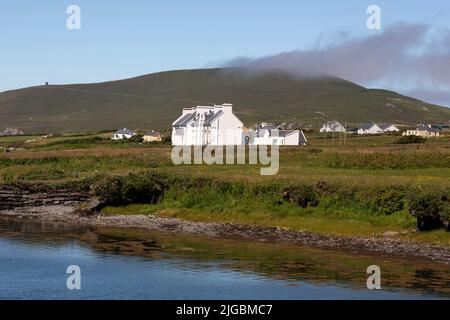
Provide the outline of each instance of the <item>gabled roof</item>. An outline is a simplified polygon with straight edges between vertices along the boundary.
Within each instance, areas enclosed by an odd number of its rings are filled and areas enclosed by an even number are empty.
[[[282,130],[278,131],[280,137],[285,137],[298,131],[299,130]]]
[[[152,130],[147,132],[146,131],[145,136],[149,136],[156,137],[161,136],[161,133],[157,131]]]
[[[393,125],[388,123],[384,123],[382,124],[377,125],[384,131],[385,130],[386,130],[392,126],[396,127]]]
[[[334,128],[337,127],[343,127],[343,125],[339,122],[336,120],[332,121],[330,121],[324,124],[323,127],[328,127],[326,126]]]
[[[196,114],[195,112],[191,112],[193,113],[189,113],[183,116],[177,121],[173,124],[173,127],[186,127],[187,124],[195,118]]]
[[[126,128],[122,128],[124,129],[120,129],[115,132],[115,134],[126,134],[133,135],[134,133],[135,132],[131,130]]]
[[[221,110],[217,111],[219,112],[213,113],[213,112],[205,114],[204,126],[210,126],[214,120],[215,120],[223,114],[223,111]]]
[[[427,125],[419,125],[417,128],[418,131],[436,132],[439,132],[439,130],[431,127]]]
[[[302,130],[300,130],[299,139],[299,145],[306,145],[308,142],[305,135],[304,134]]]
[[[360,128],[360,129],[364,130],[368,130],[375,126],[378,126],[374,123],[365,123],[361,125]]]
[[[283,127],[280,125],[269,124],[263,125],[264,124],[259,124],[258,127],[258,129],[265,129],[270,131],[273,130],[283,130]]]

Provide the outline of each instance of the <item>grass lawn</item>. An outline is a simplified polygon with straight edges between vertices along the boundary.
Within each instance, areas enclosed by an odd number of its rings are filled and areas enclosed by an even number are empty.
[[[6,184],[18,182],[39,183],[74,182],[114,175],[122,176],[133,173],[161,172],[191,179],[208,178],[218,181],[247,184],[264,183],[303,183],[312,184],[323,182],[363,191],[375,187],[381,190],[399,186],[405,188],[412,186],[437,186],[450,189],[450,139],[446,137],[427,141],[424,145],[399,145],[394,143],[399,136],[348,136],[345,145],[337,136],[334,140],[312,133],[309,138],[310,144],[306,147],[282,148],[280,152],[280,170],[276,176],[260,176],[260,165],[190,165],[174,166],[170,160],[171,145],[114,142],[109,139],[111,133],[100,132],[87,134],[67,134],[45,139],[37,137],[0,137],[0,146],[6,146],[12,143],[26,150],[0,153],[0,183]],[[253,198],[227,195],[221,196],[211,192],[206,200],[199,198],[195,191],[183,197],[179,194],[169,193],[161,204],[153,205],[132,205],[125,207],[109,207],[104,209],[104,214],[151,214],[156,212],[160,215],[200,221],[220,221],[284,227],[315,232],[341,235],[380,236],[387,231],[405,232],[396,236],[408,240],[450,244],[450,235],[444,232],[417,233],[412,231],[415,227],[415,220],[406,210],[389,216],[378,215],[363,207],[346,206],[341,208],[330,200],[328,207],[323,203],[316,208],[297,208],[273,205],[276,200],[269,197]],[[24,143],[32,138],[36,141]]]

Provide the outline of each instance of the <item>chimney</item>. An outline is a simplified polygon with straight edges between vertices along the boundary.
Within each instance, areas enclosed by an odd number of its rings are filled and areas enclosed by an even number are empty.
[[[191,108],[183,108],[182,110],[182,114],[183,116],[187,114],[192,113],[193,109]]]
[[[232,111],[233,105],[230,103],[224,103],[222,106],[223,112],[226,113],[232,113]]]

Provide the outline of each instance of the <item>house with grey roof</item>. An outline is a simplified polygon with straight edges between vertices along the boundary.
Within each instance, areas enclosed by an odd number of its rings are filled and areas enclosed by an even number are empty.
[[[320,130],[320,133],[342,133],[346,131],[346,129],[340,122],[336,121],[331,121],[326,123],[325,123]]]
[[[117,130],[113,135],[112,140],[120,140],[129,139],[136,135],[136,133],[132,130],[125,128],[124,128]]]
[[[285,130],[282,126],[270,124],[263,123],[259,125],[258,124],[253,141],[253,145],[279,145],[292,146],[305,145],[307,144],[307,140],[302,130]]]
[[[399,128],[392,124],[388,123],[383,123],[378,125],[383,132],[388,133],[392,133],[399,132],[400,130]]]
[[[379,134],[383,133],[383,131],[377,124],[373,123],[364,123],[366,124],[362,124],[358,129],[358,134],[360,135]]]
[[[417,136],[427,138],[435,138],[440,137],[440,130],[434,128],[430,125],[421,124],[420,126],[419,124],[415,130],[408,130],[403,133],[403,136]]]
[[[151,131],[148,131],[144,134],[143,139],[144,142],[161,142],[162,140],[162,135],[160,132],[153,130],[149,130]]]
[[[243,145],[243,124],[239,118],[233,113],[233,104],[226,104],[210,106],[198,106],[191,108],[184,108],[180,117],[173,122],[172,127],[172,144],[179,146],[193,146],[197,145],[204,146],[211,145],[215,146],[228,145]]]

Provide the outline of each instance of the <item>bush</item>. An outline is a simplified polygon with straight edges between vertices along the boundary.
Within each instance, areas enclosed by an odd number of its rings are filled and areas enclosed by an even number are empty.
[[[296,203],[303,208],[309,207],[307,206],[317,207],[319,203],[319,198],[317,193],[312,186],[305,185],[297,185],[288,187],[283,190],[283,199],[292,203]]]
[[[379,195],[375,198],[374,203],[376,211],[382,214],[387,215],[391,215],[400,211],[404,210],[404,201],[405,195],[403,192],[393,189],[395,190],[388,190]]]
[[[107,204],[115,205],[119,205],[123,202],[122,195],[122,191],[123,177],[108,177],[93,186],[93,191],[94,195],[98,197],[100,201],[101,201]]]
[[[413,135],[409,136],[404,136],[402,137],[394,143],[401,144],[422,144],[426,142],[426,140],[425,138]]]
[[[165,187],[160,178],[154,175],[149,175],[129,174],[128,176],[122,177],[109,177],[101,181],[94,186],[93,191],[94,195],[101,201],[107,205],[114,205],[112,206],[124,205],[133,203],[150,204],[154,204],[161,201]]]
[[[414,192],[414,194],[411,198],[409,204],[409,210],[411,214],[417,218],[417,226],[420,231],[428,231],[438,229],[447,225],[447,230],[450,217],[450,201],[448,196],[443,191],[429,190],[422,190],[418,192]]]

